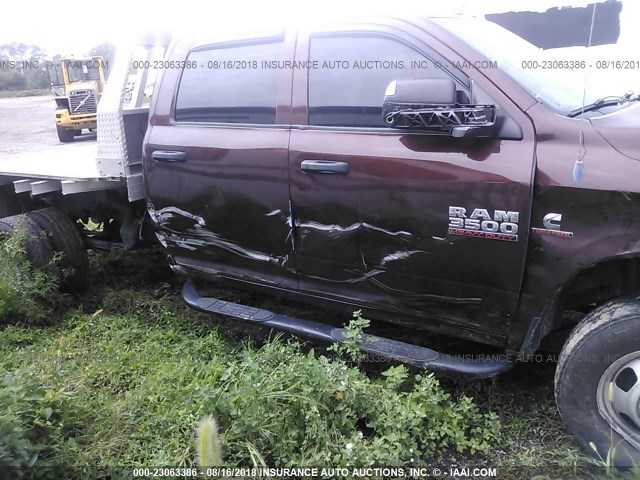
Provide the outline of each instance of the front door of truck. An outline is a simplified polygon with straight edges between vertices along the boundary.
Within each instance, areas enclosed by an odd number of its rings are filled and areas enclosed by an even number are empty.
[[[262,68],[262,61],[278,61],[289,55],[295,40],[278,32],[251,39],[216,41],[204,44],[178,43],[170,57],[172,61],[164,72],[154,95],[154,102],[145,144],[145,179],[151,217],[155,220],[158,235],[177,264],[193,274],[201,273],[292,288],[297,287],[291,253],[289,218],[288,151],[290,120],[291,70]]]
[[[502,321],[515,307],[523,273],[529,224],[531,184],[534,154],[533,129],[519,110],[485,79],[478,79],[504,110],[516,116],[523,136],[515,140],[451,138],[385,128],[380,111],[386,87],[391,81],[412,78],[452,78],[456,83],[460,102],[471,103],[472,78],[453,67],[445,56],[395,28],[357,26],[341,32],[316,32],[299,36],[297,59],[314,62],[308,70],[296,70],[294,80],[294,112],[290,148],[291,195],[295,217],[296,260],[301,290],[389,312],[401,312],[443,320],[465,318],[465,325],[500,332],[506,327]],[[483,235],[482,221],[490,231],[508,223],[509,236]]]

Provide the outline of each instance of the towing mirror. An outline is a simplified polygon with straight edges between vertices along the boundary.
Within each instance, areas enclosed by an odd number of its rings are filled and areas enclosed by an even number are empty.
[[[385,124],[392,128],[419,130],[435,134],[448,135],[459,138],[468,135],[488,136],[487,127],[491,127],[496,123],[497,109],[496,105],[481,105],[461,104],[457,103],[457,95],[455,81],[448,79],[415,79],[393,81],[388,85],[385,95],[383,106],[383,116]]]

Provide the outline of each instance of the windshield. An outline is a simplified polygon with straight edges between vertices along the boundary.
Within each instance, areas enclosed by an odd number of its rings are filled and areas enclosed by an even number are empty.
[[[89,65],[87,70],[86,77],[89,80],[99,80],[99,69],[94,67],[94,66]]]
[[[60,64],[56,64],[51,66],[47,68],[51,86],[60,86],[64,85],[64,82],[62,73],[62,69]]]
[[[515,34],[489,21],[470,18],[432,18],[433,22],[445,28],[491,61],[496,61],[498,69],[506,74],[538,100],[561,112],[569,112],[582,106],[586,72],[563,67],[586,68],[586,65],[576,62],[559,61],[543,50],[538,48]],[[586,105],[599,98],[592,92],[587,91],[585,101]]]
[[[92,80],[99,80],[99,69],[95,66],[93,62],[69,61],[67,64],[67,71],[69,79],[69,82],[78,82]]]

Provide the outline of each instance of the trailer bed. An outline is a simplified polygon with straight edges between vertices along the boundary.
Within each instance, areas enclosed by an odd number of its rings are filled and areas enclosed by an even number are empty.
[[[0,154],[0,175],[5,176],[65,179],[96,179],[105,178],[100,175],[96,163],[97,147],[94,134],[91,140],[32,149],[28,151],[9,152]]]
[[[120,177],[108,177],[98,171],[96,133],[86,132],[69,143],[60,143],[57,137],[54,114],[55,104],[51,96],[12,98],[0,99],[0,182],[4,184],[13,182],[17,193],[29,192],[35,195],[58,191],[65,194],[116,188],[124,185],[124,179]]]

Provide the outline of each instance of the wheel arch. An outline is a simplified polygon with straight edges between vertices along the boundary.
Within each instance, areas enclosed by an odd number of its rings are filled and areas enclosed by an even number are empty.
[[[553,335],[560,337],[553,339],[554,344],[564,340],[582,317],[581,313],[585,314],[614,299],[640,295],[640,251],[634,251],[606,258],[577,270],[562,287],[555,294],[546,313],[541,334],[542,341]],[[567,315],[568,312],[575,312],[577,315]]]

